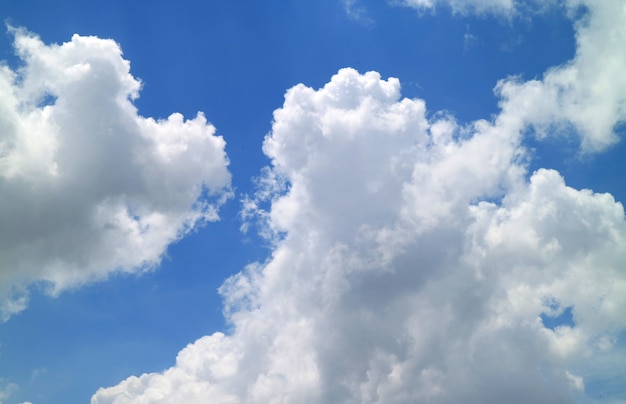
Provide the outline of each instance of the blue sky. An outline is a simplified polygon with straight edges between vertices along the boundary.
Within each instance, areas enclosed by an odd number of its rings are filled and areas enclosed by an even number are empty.
[[[615,73],[626,58],[619,45],[590,51],[606,29],[619,40],[626,13],[617,1],[601,6],[587,1],[356,1],[213,2],[119,1],[103,2],[8,0],[0,4],[0,15],[10,27],[22,27],[48,45],[70,42],[74,34],[114,40],[121,47],[132,76],[141,80],[136,119],[166,119],[175,111],[192,120],[200,110],[224,139],[226,159],[210,170],[204,162],[223,150],[195,131],[184,159],[137,167],[146,141],[103,143],[90,152],[103,156],[104,164],[68,187],[72,194],[41,195],[22,186],[19,168],[2,165],[2,193],[15,192],[24,209],[1,205],[0,216],[29,215],[29,208],[55,215],[54,203],[90,208],[120,197],[141,212],[162,211],[179,232],[202,182],[215,194],[207,199],[219,207],[220,221],[197,222],[178,240],[176,230],[145,247],[145,256],[119,245],[120,257],[91,259],[88,254],[109,254],[97,237],[83,249],[80,235],[93,230],[77,219],[71,235],[77,246],[56,256],[52,241],[30,235],[14,248],[44,243],[32,260],[2,252],[3,299],[17,289],[29,296],[28,303],[0,325],[0,403],[47,403],[88,402],[98,389],[118,385],[118,391],[103,390],[92,402],[259,402],[275,399],[292,402],[398,402],[407,401],[451,402],[462,396],[473,402],[493,402],[525,391],[527,402],[625,402],[624,306],[626,225],[615,201],[580,189],[612,194],[617,202],[626,200],[624,143],[610,140],[611,131],[622,138],[626,114],[623,79]],[[94,128],[87,113],[73,115],[72,98],[106,122],[119,111],[102,101],[97,84],[73,87],[73,81],[33,71],[18,73],[32,78],[33,91],[52,92],[59,102],[51,108],[57,123],[40,132],[79,146],[49,152],[63,179],[63,156],[85,156],[80,127]],[[189,368],[176,354],[193,341],[193,356],[221,369],[177,380],[176,371]],[[165,178],[160,190],[115,193],[125,177],[105,174],[127,164],[149,174],[128,177],[141,190]],[[0,39],[0,57],[13,72],[30,63],[15,56],[14,36],[30,36],[24,31]],[[505,362],[515,382],[496,384],[481,396],[475,386],[492,385],[502,351],[511,354]],[[566,85],[567,73],[545,81],[545,72],[574,65],[579,75]],[[451,131],[451,143],[418,139],[438,136],[437,128]],[[242,233],[242,201],[248,196],[249,230]],[[373,195],[365,200],[353,185],[362,180]],[[166,206],[170,185],[185,195]],[[353,116],[343,106],[359,100],[362,114]],[[150,373],[133,390],[125,378]],[[238,358],[234,377],[226,368],[231,353]],[[425,101],[425,111],[416,103],[400,107],[401,98]],[[613,71],[593,61],[613,56]],[[112,129],[136,136],[123,121]],[[530,95],[530,81],[540,82],[539,96]],[[501,79],[509,96],[493,93]],[[258,179],[267,165],[271,174],[265,178],[266,190]],[[580,48],[575,37],[589,38],[590,47]],[[399,78],[401,96],[388,95],[398,91],[389,77]],[[492,354],[477,341],[495,341]],[[84,142],[100,145],[97,130]],[[19,162],[50,155],[31,152]],[[564,324],[546,320],[560,315],[566,311]],[[171,137],[186,127],[172,122]],[[84,57],[96,67],[97,52]],[[484,369],[476,371],[473,360],[484,361]],[[307,362],[290,370],[285,362]],[[136,160],[123,160],[131,147]],[[533,341],[521,346],[516,334]],[[326,140],[311,131],[322,127]],[[476,291],[465,296],[464,282]],[[12,88],[31,88],[17,80]],[[386,325],[385,316],[403,326]],[[14,106],[26,124],[30,118]],[[122,105],[122,116],[135,115]],[[160,262],[144,270],[151,259]],[[84,251],[87,258],[71,260]]]

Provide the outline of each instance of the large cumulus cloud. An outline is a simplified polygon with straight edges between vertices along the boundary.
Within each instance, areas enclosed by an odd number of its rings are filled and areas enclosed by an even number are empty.
[[[139,94],[140,82],[129,73],[129,62],[123,59],[119,46],[114,41],[76,35],[68,43],[46,45],[36,36],[21,29],[11,28],[20,65],[15,70],[5,64],[0,67],[0,263],[0,314],[4,319],[26,306],[29,285],[36,284],[53,293],[96,279],[105,278],[110,271],[141,271],[152,267],[159,262],[168,245],[201,223],[217,219],[217,209],[229,194],[230,179],[224,141],[201,113],[187,121],[179,113],[161,121],[140,116],[132,102]]]
[[[265,139],[264,150],[272,160],[272,169],[266,172],[257,199],[248,200],[248,214],[261,208],[268,197],[271,209],[258,212],[260,223],[277,243],[270,259],[229,279],[221,289],[233,335],[214,334],[198,340],[180,353],[176,366],[162,373],[130,378],[114,388],[102,389],[94,396],[93,403],[160,402],[498,402],[519,393],[533,402],[565,402],[581,394],[579,379],[594,350],[611,350],[616,333],[626,325],[615,309],[620,306],[626,281],[621,270],[626,256],[621,248],[626,232],[622,207],[609,196],[567,188],[557,172],[542,169],[526,180],[519,122],[502,115],[494,123],[480,122],[464,129],[445,116],[428,121],[422,100],[399,99],[399,81],[344,68],[320,91],[300,85],[288,91],[284,106],[276,111],[272,134]],[[550,330],[543,326],[539,315],[556,311],[555,303],[574,307],[576,326]],[[585,295],[576,290],[579,281],[589,285]]]
[[[264,141],[264,151],[272,162],[258,180],[258,193],[245,200],[243,216],[256,224],[273,244],[272,256],[228,279],[220,289],[231,331],[200,338],[179,353],[175,366],[162,372],[130,377],[116,386],[98,390],[91,403],[315,402],[380,403],[427,402],[431,403],[582,402],[600,397],[607,402],[623,402],[626,315],[626,225],[623,206],[610,195],[568,187],[558,171],[543,169],[527,173],[528,155],[523,145],[530,126],[550,134],[575,128],[584,151],[600,150],[615,141],[614,126],[624,120],[622,95],[607,88],[610,98],[601,99],[594,68],[618,84],[621,69],[583,61],[586,37],[601,42],[602,35],[620,36],[624,20],[601,11],[622,12],[618,2],[596,2],[578,27],[579,49],[575,60],[534,82],[503,81],[498,87],[502,110],[495,118],[462,125],[446,114],[427,115],[423,100],[402,98],[398,79],[382,79],[378,73],[342,69],[320,90],[298,85],[286,92],[284,105],[274,113],[273,129]],[[590,72],[562,87],[550,87],[551,74],[561,76],[572,67]],[[616,65],[624,66],[624,48],[611,41],[603,50]],[[602,112],[601,116],[571,113],[585,96],[591,97],[590,107]],[[556,317],[571,309],[572,321],[548,328],[543,320]],[[537,89],[537,99],[528,97],[530,89]]]

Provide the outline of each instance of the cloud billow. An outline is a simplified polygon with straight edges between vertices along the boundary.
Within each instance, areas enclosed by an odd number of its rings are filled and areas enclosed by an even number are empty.
[[[255,222],[272,243],[272,253],[265,262],[253,264],[227,280],[220,290],[231,332],[204,336],[180,351],[175,365],[163,372],[132,376],[113,387],[97,390],[91,403],[231,403],[313,402],[378,403],[416,402],[445,403],[556,402],[583,402],[595,397],[591,385],[604,383],[603,400],[625,400],[618,387],[624,383],[622,368],[626,357],[623,334],[626,324],[625,223],[623,206],[610,195],[570,188],[556,170],[527,171],[529,155],[523,145],[531,126],[542,136],[555,136],[573,127],[584,152],[598,152],[616,142],[615,126],[624,121],[624,10],[620,1],[590,2],[563,2],[570,12],[581,5],[589,10],[576,24],[578,49],[574,60],[545,72],[542,79],[524,82],[509,77],[496,87],[501,109],[495,117],[462,125],[443,113],[428,118],[424,100],[402,98],[398,79],[383,79],[378,73],[341,69],[323,88],[315,89],[300,84],[287,91],[283,106],[277,110],[262,149],[272,162],[260,177],[258,193],[246,199],[242,216]],[[447,3],[479,12],[504,7],[507,15],[517,1],[453,1]],[[558,316],[570,311],[572,320],[551,328],[541,318]],[[59,171],[52,163],[29,169]],[[434,6],[434,1],[412,1],[419,6]]]
[[[259,224],[275,245],[270,258],[228,279],[220,290],[233,331],[203,337],[179,352],[175,366],[163,372],[133,376],[113,387],[97,391],[92,403],[241,402],[421,402],[444,403],[471,402],[506,402],[512,397],[524,397],[524,402],[577,402],[585,397],[585,372],[596,369],[594,359],[612,352],[616,361],[623,357],[624,348],[616,344],[618,332],[626,327],[623,314],[626,278],[621,270],[626,262],[622,247],[626,233],[623,208],[609,195],[569,189],[556,171],[542,169],[528,176],[522,143],[525,123],[504,110],[493,122],[479,121],[465,128],[446,115],[427,120],[424,101],[401,98],[398,79],[383,80],[378,73],[341,69],[321,90],[299,85],[287,91],[283,107],[275,111],[272,129],[263,145],[272,165],[259,183],[263,188],[246,205],[248,219],[258,213]],[[541,315],[556,315],[561,307],[572,307],[574,323],[550,329],[543,325]]]
[[[164,120],[141,117],[133,104],[142,84],[129,73],[129,61],[124,60],[119,46],[114,41],[76,35],[67,43],[46,45],[36,36],[22,29],[10,28],[15,40],[15,49],[22,63],[16,70],[6,65],[0,66],[0,192],[3,196],[0,202],[0,312],[3,320],[26,307],[29,285],[42,285],[46,291],[55,294],[64,289],[107,277],[113,271],[135,272],[147,270],[157,265],[169,245],[203,222],[218,219],[218,207],[230,196],[230,179],[224,141],[200,112],[194,119],[186,120],[178,113]]]

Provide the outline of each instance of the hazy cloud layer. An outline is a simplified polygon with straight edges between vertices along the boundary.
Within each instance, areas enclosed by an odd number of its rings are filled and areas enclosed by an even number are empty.
[[[0,316],[5,319],[27,305],[28,286],[37,283],[52,293],[96,279],[104,278],[112,271],[141,271],[158,264],[168,245],[202,222],[217,219],[217,209],[229,194],[230,175],[223,140],[201,114],[190,121],[175,113],[165,120],[140,117],[132,102],[138,95],[141,83],[129,73],[129,62],[123,59],[119,46],[114,41],[75,35],[69,43],[46,45],[36,36],[20,29],[11,29],[15,39],[15,49],[21,61],[17,70],[5,65],[0,66],[0,290]]]
[[[530,125],[554,135],[576,128],[584,151],[600,150],[614,141],[613,127],[623,119],[623,94],[602,82],[621,86],[625,49],[619,40],[626,18],[619,1],[587,3],[591,10],[577,24],[579,46],[575,60],[547,72],[542,80],[523,82],[507,79],[498,86],[502,110],[494,119],[460,126],[452,117],[438,114],[427,120],[424,101],[401,98],[399,81],[343,68],[320,90],[298,85],[286,92],[284,105],[274,113],[273,129],[264,141],[264,151],[272,161],[259,180],[259,192],[245,201],[243,215],[275,244],[268,261],[250,266],[225,282],[221,290],[232,331],[203,337],[179,352],[175,366],[160,373],[133,376],[113,387],[97,391],[91,403],[239,403],[318,402],[375,403],[419,402],[440,403],[499,403],[512,401],[547,403],[583,402],[601,393],[605,402],[623,402],[626,314],[626,225],[623,206],[610,195],[572,189],[555,170],[525,171],[528,157],[522,143]],[[551,329],[542,319],[556,318],[570,309],[574,319]],[[593,51],[610,58],[610,67],[593,60]],[[586,114],[586,105],[598,113]]]

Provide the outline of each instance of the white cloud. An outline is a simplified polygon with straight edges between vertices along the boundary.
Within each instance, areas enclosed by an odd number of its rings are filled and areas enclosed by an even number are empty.
[[[29,284],[42,283],[52,293],[106,276],[112,271],[143,271],[158,264],[168,245],[202,223],[217,219],[217,208],[229,195],[230,176],[222,138],[215,135],[215,129],[200,112],[194,119],[186,120],[178,113],[164,120],[141,117],[131,101],[139,96],[140,82],[129,73],[129,62],[123,59],[119,46],[114,41],[75,35],[68,43],[46,45],[38,37],[23,30],[11,28],[21,65],[16,71],[6,65],[0,66],[0,192],[3,196],[0,202],[0,313],[4,319],[26,307]]]
[[[547,71],[542,79],[523,82],[509,78],[498,83],[497,92],[503,98],[502,107],[504,111],[519,118],[534,126],[540,136],[547,136],[554,132],[558,133],[567,132],[558,127],[568,126],[576,131],[581,141],[582,150],[586,152],[594,152],[602,150],[615,143],[619,139],[614,132],[615,126],[626,121],[626,77],[622,73],[626,68],[626,52],[623,46],[626,41],[626,8],[621,0],[593,1],[573,0],[566,2],[566,9],[573,14],[582,7],[587,14],[575,21],[577,45],[575,58],[564,65],[555,67]]]
[[[577,49],[575,57],[567,63],[551,68],[539,79],[524,81],[511,77],[501,80],[496,87],[496,92],[501,99],[501,107],[504,113],[521,120],[534,127],[540,138],[556,133],[561,134],[574,131],[580,139],[582,152],[595,152],[603,150],[617,142],[618,138],[614,131],[615,126],[626,121],[626,78],[622,73],[626,68],[626,53],[622,45],[626,42],[626,8],[621,0],[594,1],[590,0],[574,0],[539,2],[523,2],[512,0],[403,0],[403,5],[420,9],[429,9],[440,3],[449,4],[456,13],[480,13],[488,11],[497,14],[510,16],[533,7],[538,13],[549,7],[562,7],[566,13],[574,18],[576,33]]]
[[[513,396],[524,402],[580,402],[589,399],[591,382],[623,383],[624,342],[619,339],[626,328],[626,251],[626,225],[623,206],[610,195],[569,188],[557,171],[541,169],[528,176],[523,138],[529,124],[545,124],[555,132],[565,123],[579,128],[585,150],[597,150],[610,144],[610,132],[620,119],[621,97],[606,87],[607,100],[590,104],[600,116],[563,113],[576,97],[597,88],[591,72],[557,91],[540,110],[524,91],[549,91],[551,74],[558,76],[572,66],[591,71],[602,66],[583,62],[584,38],[596,38],[596,31],[617,32],[593,19],[616,23],[595,8],[579,26],[579,50],[573,63],[549,71],[543,81],[524,83],[505,81],[500,86],[502,112],[491,121],[478,121],[464,127],[443,114],[427,120],[423,100],[401,98],[398,79],[383,80],[373,71],[362,75],[351,69],[343,69],[318,91],[300,84],[287,92],[283,107],[275,111],[272,132],[265,138],[264,149],[273,165],[263,173],[257,195],[245,201],[245,218],[258,214],[258,225],[274,244],[271,257],[228,279],[220,290],[233,332],[202,337],[179,353],[175,366],[162,372],[131,377],[114,387],[98,389],[91,402],[97,404],[193,402],[321,402],[372,403],[376,402],[483,403],[509,402]],[[543,326],[541,314],[553,315],[570,306],[574,322],[550,329]],[[623,399],[617,388],[603,389],[604,400]],[[607,66],[605,79],[619,83],[621,72]],[[602,51],[608,55],[624,51],[615,41]],[[610,60],[620,66],[620,55]]]
[[[580,391],[584,391],[584,385],[583,378],[572,374],[570,372],[566,372],[566,375],[575,388]]]
[[[0,379],[0,404],[8,402],[6,400],[12,395],[19,389],[17,385],[13,383],[7,383],[2,379]]]
[[[463,37],[463,46],[464,52],[468,52],[478,41],[478,39],[476,35],[472,34],[469,30],[469,25],[466,30],[466,32]]]
[[[624,328],[626,277],[620,272],[626,262],[622,247],[626,233],[623,208],[608,195],[574,190],[554,171],[540,170],[526,181],[518,121],[502,118],[463,129],[446,116],[428,122],[422,100],[400,99],[398,80],[382,80],[374,71],[363,75],[344,68],[320,91],[299,85],[287,92],[284,106],[275,112],[272,133],[265,139],[264,150],[273,163],[264,183],[276,190],[285,189],[271,181],[278,176],[290,184],[288,191],[263,194],[271,199],[271,210],[260,216],[274,233],[282,233],[269,260],[230,278],[221,289],[233,335],[214,334],[198,340],[179,353],[176,365],[162,373],[131,377],[114,388],[98,390],[92,403],[183,402],[502,402],[515,394],[530,402],[569,402],[580,396],[583,380],[568,369],[593,365],[594,341]],[[553,331],[543,327],[539,315],[549,310],[548,298],[573,307],[576,326]],[[506,195],[500,205],[487,201]]]
[[[434,9],[440,4],[445,4],[450,6],[455,13],[467,14],[470,13],[486,13],[505,14],[510,15],[515,13],[518,5],[516,0],[399,0],[397,3],[420,10],[430,10]]]
[[[371,26],[375,24],[375,21],[370,17],[367,9],[363,6],[359,0],[342,0],[342,4],[345,12],[347,16],[351,19],[367,26]]]

